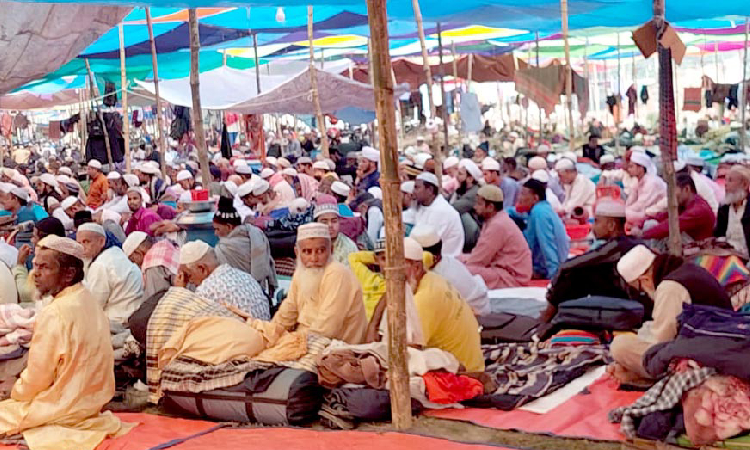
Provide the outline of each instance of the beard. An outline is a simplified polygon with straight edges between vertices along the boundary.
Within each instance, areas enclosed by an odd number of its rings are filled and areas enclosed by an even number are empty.
[[[456,193],[459,195],[464,195],[467,191],[469,189],[467,185],[467,181],[465,180],[463,181],[461,181],[459,186],[456,190]]]
[[[730,205],[736,204],[740,203],[748,198],[748,192],[741,190],[733,192],[726,192],[724,202],[725,204]]]
[[[299,294],[303,298],[312,298],[317,299],[326,267],[318,268],[306,268],[298,257],[295,270],[293,277],[298,280]]]

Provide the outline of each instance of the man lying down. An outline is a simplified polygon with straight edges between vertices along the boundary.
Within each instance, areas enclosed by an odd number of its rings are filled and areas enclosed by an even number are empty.
[[[34,334],[30,346],[27,366],[13,388],[10,399],[0,402],[0,435],[10,436],[21,432],[30,450],[92,450],[109,436],[121,436],[133,427],[121,423],[119,419],[109,412],[100,413],[102,407],[110,401],[115,392],[114,359],[109,322],[100,305],[82,283],[84,276],[84,250],[82,245],[68,238],[51,235],[39,241],[36,248],[33,282],[42,297],[49,296],[53,299],[37,316]]]

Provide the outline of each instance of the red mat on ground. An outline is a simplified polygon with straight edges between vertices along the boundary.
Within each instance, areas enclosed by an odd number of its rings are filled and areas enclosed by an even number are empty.
[[[620,424],[611,424],[607,418],[608,412],[613,409],[631,404],[644,394],[640,392],[617,391],[617,382],[608,376],[604,376],[589,387],[588,394],[581,393],[547,413],[542,415],[519,410],[505,411],[490,409],[437,410],[426,412],[430,416],[443,419],[471,422],[477,425],[504,430],[516,430],[529,433],[546,434],[568,437],[601,440],[621,441],[626,438],[619,431]]]
[[[378,450],[389,449],[410,450],[423,450],[429,448],[437,448],[444,450],[511,450],[505,447],[476,444],[466,444],[435,438],[390,432],[382,433],[347,431],[319,431],[295,428],[260,428],[244,429],[222,428],[171,447],[177,450],[217,450],[262,448],[264,450],[327,450],[337,448],[345,448],[349,450]],[[209,430],[218,424],[211,422],[181,419],[145,414],[116,414],[125,422],[140,423],[140,425],[123,437],[105,441],[96,450],[145,450]],[[9,450],[17,447],[0,446],[0,450]]]

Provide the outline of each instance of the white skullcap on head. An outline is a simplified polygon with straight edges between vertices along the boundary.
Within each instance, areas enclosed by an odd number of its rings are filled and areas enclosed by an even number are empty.
[[[121,179],[122,177],[122,176],[119,172],[115,171],[110,171],[107,175],[107,179],[110,180],[114,180]]]
[[[307,239],[314,238],[325,238],[330,240],[330,233],[327,225],[320,223],[309,223],[298,227],[297,236],[297,242]]]
[[[656,257],[654,253],[644,245],[638,245],[632,249],[621,258],[617,265],[618,272],[627,283],[632,283],[646,272],[653,263]]]
[[[700,167],[704,167],[705,163],[705,161],[701,158],[696,156],[692,156],[687,158],[687,165]]]
[[[207,254],[211,247],[207,243],[198,240],[185,243],[180,250],[180,265],[188,265],[197,262]]]
[[[312,164],[312,159],[309,157],[304,156],[297,159],[297,164]]]
[[[60,206],[64,212],[66,210],[80,200],[77,197],[69,196],[62,201],[60,205]]]
[[[277,165],[283,168],[287,168],[291,167],[291,163],[288,159],[284,157],[281,157],[277,159]]]
[[[677,160],[673,162],[675,172],[679,172],[686,168],[687,166],[686,162],[683,160]],[[632,157],[631,160],[632,162]]]
[[[193,175],[187,170],[182,170],[177,174],[176,179],[176,181],[179,182],[193,178]]]
[[[400,187],[400,191],[408,194],[412,194],[414,190],[415,185],[415,181],[407,181],[402,183]]]
[[[40,176],[39,179],[41,182],[50,186],[55,187],[57,186],[57,182],[54,175],[53,175],[49,173],[45,173]]]
[[[444,162],[443,163],[443,168],[445,169],[449,169],[458,165],[459,164],[459,160],[458,158],[454,156],[449,156],[451,157],[446,158]]]
[[[0,192],[7,194],[9,194],[12,190],[16,188],[15,184],[9,183],[0,182]]]
[[[51,212],[52,210],[60,205],[60,202],[54,197],[51,196],[47,199],[49,211],[50,210]]]
[[[547,153],[551,151],[550,147],[546,144],[540,144],[537,148],[537,152],[543,153]]]
[[[405,259],[413,261],[423,261],[423,249],[421,245],[414,239],[410,237],[406,237],[404,240],[404,253]]]
[[[426,153],[418,153],[414,158],[414,163],[415,167],[419,169],[423,169],[426,162],[432,158],[432,156]]]
[[[98,170],[102,170],[102,163],[97,160],[93,159],[92,160],[88,162],[87,166]]]
[[[547,162],[549,163],[553,163],[557,161],[559,157],[554,153],[552,153],[547,156]]]
[[[275,170],[269,168],[265,168],[261,171],[260,176],[261,178],[265,179],[269,178],[275,174]]]
[[[71,169],[68,167],[61,167],[58,172],[61,174],[64,174],[69,176],[73,176],[73,174],[72,169]]]
[[[495,159],[490,157],[486,157],[482,162],[481,170],[498,171],[498,173],[501,169],[500,163],[496,160]]]
[[[146,239],[148,235],[144,232],[140,231],[135,231],[128,235],[123,243],[122,248],[125,255],[129,257]]]
[[[106,236],[104,229],[101,225],[94,223],[88,222],[90,223],[85,223],[79,226],[77,230],[78,233],[83,232],[93,232],[101,235],[102,236]]]
[[[600,164],[606,164],[613,163],[615,162],[615,158],[614,156],[609,154],[604,154],[606,155],[602,155],[600,159]]]
[[[313,169],[317,169],[327,171],[329,170],[329,168],[328,164],[324,161],[316,161],[312,166]]]
[[[235,170],[237,174],[244,175],[251,175],[253,174],[252,169],[249,165],[243,163],[243,164],[238,165]]]
[[[417,180],[420,180],[426,183],[433,184],[431,185],[438,186],[438,182],[437,177],[433,174],[429,172],[422,172],[421,174],[417,176]]]
[[[277,165],[277,158],[272,156],[268,156],[267,158],[266,156],[266,163],[267,163],[271,165]]]
[[[440,236],[437,231],[432,225],[426,224],[416,224],[412,230],[409,237],[413,239],[424,248],[432,247],[441,241]]]
[[[459,166],[465,169],[468,173],[474,180],[478,182],[482,177],[482,172],[475,162],[470,159],[462,159],[459,164]]]
[[[71,256],[84,262],[84,250],[83,246],[74,240],[66,237],[62,237],[55,235],[48,235],[39,241],[35,246],[39,249],[49,249]]]
[[[231,181],[227,181],[223,183],[223,185],[229,193],[233,196],[238,194],[238,188],[236,184]]]
[[[153,161],[149,161],[145,163],[140,166],[139,170],[146,174],[153,175],[157,175],[160,173],[160,169],[157,163]]]
[[[534,171],[538,170],[547,169],[547,163],[545,159],[541,157],[537,156],[535,156],[530,159],[528,163],[528,169],[533,172]]]
[[[109,220],[113,221],[119,225],[120,224],[122,220],[122,215],[117,212],[113,210],[109,209],[103,209],[101,219],[102,223],[103,223]]]
[[[309,206],[309,204],[306,199],[302,197],[298,197],[292,201],[289,205],[289,211],[292,213],[298,214],[307,210]]]
[[[419,141],[423,141],[425,140],[424,136],[418,135],[420,136],[417,136],[416,140]]]
[[[547,171],[542,169],[540,170],[536,170],[532,175],[532,179],[545,183],[549,183],[549,175]]]
[[[362,149],[362,157],[371,161],[377,163],[380,161],[380,152],[372,147],[368,146],[364,146]]]
[[[336,163],[331,159],[329,158],[325,158],[324,161],[327,165],[329,170],[331,171],[335,171],[336,167]]]
[[[375,199],[380,200],[382,200],[382,191],[380,187],[374,186],[367,190],[368,193],[372,195]]]
[[[249,181],[244,183],[237,188],[236,195],[240,198],[242,198],[252,193],[254,185],[254,181]]]
[[[17,187],[13,189],[12,189],[10,193],[18,198],[27,202],[30,200],[30,195],[27,189],[25,188]]]
[[[575,163],[571,160],[566,157],[565,157],[561,159],[555,164],[555,169],[559,171],[564,170],[575,170],[576,168]]]
[[[331,186],[331,190],[335,193],[342,196],[348,196],[351,190],[349,186],[344,183],[340,181],[334,181]]]
[[[565,151],[562,156],[565,158],[567,158],[574,162],[574,163],[577,162],[578,158],[576,153],[571,151]]]
[[[609,198],[603,198],[597,202],[595,209],[594,215],[601,217],[622,218],[626,218],[626,208],[624,202]]]
[[[262,179],[254,183],[252,190],[252,195],[257,197],[263,194],[269,190],[270,189],[270,185],[268,181]]]
[[[125,180],[126,184],[130,187],[134,187],[139,185],[140,181],[137,175],[131,174],[126,174],[121,177]]]
[[[646,153],[642,152],[638,152],[634,151],[631,155],[630,160],[631,162],[639,165],[647,169],[651,166],[651,159]]]
[[[281,171],[283,175],[292,176],[297,176],[298,174],[298,173],[295,169],[291,168],[287,168]]]

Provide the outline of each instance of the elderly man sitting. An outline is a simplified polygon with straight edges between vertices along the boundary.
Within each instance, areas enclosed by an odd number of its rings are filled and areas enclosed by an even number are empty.
[[[195,293],[203,298],[235,307],[257,319],[270,320],[270,308],[269,301],[257,281],[248,273],[219,262],[214,249],[204,242],[199,240],[187,243],[182,246],[180,253],[180,267],[175,286],[185,287],[189,284],[196,286]]]
[[[332,259],[330,231],[327,226],[318,222],[299,226],[295,250],[298,260],[287,298],[282,303],[272,322],[290,330],[303,328],[320,335],[354,344],[362,343],[367,329],[367,322],[360,284],[350,270]]]
[[[339,218],[340,220],[338,205],[334,202],[332,203],[320,203],[315,208],[313,217],[315,221],[328,226],[333,249],[332,250],[333,258],[340,263],[348,267],[350,254],[358,251],[357,245],[348,237],[339,231]]]
[[[737,165],[733,165],[727,174],[725,180],[725,204],[719,207],[714,235],[718,237],[724,237],[729,244],[741,255],[745,258],[749,258],[748,251],[750,244],[750,208],[747,208],[747,201],[750,188],[750,169]]]
[[[78,227],[76,239],[84,248],[84,255],[88,264],[85,281],[86,286],[94,298],[99,304],[112,322],[124,324],[130,316],[141,305],[143,292],[143,282],[141,273],[137,266],[128,260],[122,249],[107,242],[106,234],[102,226],[94,223],[86,223]]]
[[[50,235],[37,243],[33,279],[38,292],[53,299],[37,316],[35,330],[30,346],[27,366],[14,386],[10,398],[0,403],[0,435],[9,435],[22,433],[29,449],[93,450],[108,436],[120,436],[131,430],[110,412],[100,413],[101,409],[109,402],[115,393],[114,356],[110,335],[110,325],[95,298],[82,283],[84,276],[84,248],[71,239]]]
[[[123,244],[123,251],[130,261],[139,267],[143,275],[144,285],[143,299],[148,299],[159,292],[165,292],[172,286],[174,276],[178,274],[179,263],[178,259],[179,255],[178,250],[169,240],[162,240],[158,242],[152,237],[141,231],[137,231],[130,234]]]
[[[583,175],[578,173],[575,163],[566,157],[557,162],[555,167],[557,171],[565,193],[565,198],[562,204],[563,212],[566,217],[573,215],[576,208],[583,208],[584,212],[588,217],[594,213],[592,209],[596,199],[596,187],[590,179]]]

